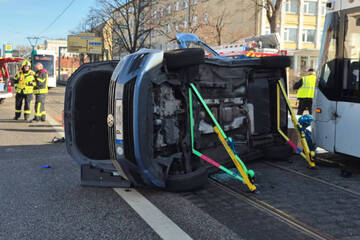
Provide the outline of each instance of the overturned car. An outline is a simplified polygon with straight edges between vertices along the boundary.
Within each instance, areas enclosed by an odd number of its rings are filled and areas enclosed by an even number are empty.
[[[81,180],[83,185],[116,187],[143,186],[157,187],[172,191],[183,191],[198,188],[207,183],[209,165],[191,152],[189,97],[189,88],[192,83],[198,90],[211,111],[228,136],[231,136],[240,155],[248,160],[270,154],[272,149],[286,149],[277,132],[276,82],[280,80],[286,85],[286,74],[285,69],[290,63],[289,58],[284,56],[239,60],[221,57],[205,58],[203,48],[189,48],[170,51],[149,50],[145,49],[125,57],[120,61],[99,62],[82,65],[69,79],[66,90],[64,115],[65,123],[66,145],[69,153],[81,166]],[[194,101],[192,108],[194,145],[202,152],[224,164],[232,164],[214,131],[210,118],[198,101]],[[282,99],[280,105],[280,125],[283,131],[287,130],[287,109],[285,103]]]

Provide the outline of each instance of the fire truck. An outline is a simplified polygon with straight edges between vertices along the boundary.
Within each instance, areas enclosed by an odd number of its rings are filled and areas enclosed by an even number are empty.
[[[0,57],[0,104],[2,104],[6,98],[8,98],[12,97],[12,90],[11,85],[10,76],[7,64],[9,63],[13,63],[18,62],[23,60],[24,59],[20,58],[4,57],[6,58]]]
[[[191,47],[199,48],[199,47],[203,49],[207,58],[215,57],[219,57],[242,58],[255,57],[278,56],[287,56],[287,50],[281,50],[280,47],[279,35],[276,33],[272,34],[262,35],[245,38],[239,40],[235,43],[230,45],[225,45],[213,47],[212,48],[207,45],[198,38],[195,34],[187,33],[177,33],[176,38],[180,49],[181,48],[193,48]]]
[[[287,50],[281,50],[280,47],[279,35],[276,33],[271,34],[256,36],[245,38],[239,39],[236,43],[229,45],[218,46],[213,48],[220,56],[233,57],[233,58],[246,57],[259,57],[287,55]]]

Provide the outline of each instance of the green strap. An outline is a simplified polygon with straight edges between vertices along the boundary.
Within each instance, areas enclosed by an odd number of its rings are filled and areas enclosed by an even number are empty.
[[[189,103],[190,119],[190,125],[191,137],[191,141],[192,151],[193,153],[195,149],[194,146],[194,140],[193,121],[194,123],[193,118],[193,114],[192,93],[191,89],[189,87]]]
[[[208,107],[207,105],[196,88],[194,85],[195,84],[190,83],[190,85],[192,89],[195,93],[197,97],[200,101],[204,107],[207,112],[210,116],[214,123],[218,128],[225,139],[227,139],[227,137],[225,133],[220,126],[220,125],[217,121],[215,117],[213,115],[211,111]]]
[[[201,96],[201,95],[198,91],[193,83],[190,83],[191,89],[190,88],[189,91],[190,113],[191,134],[192,148],[194,151],[194,145],[193,126],[193,122],[192,103],[192,99],[191,88],[195,93],[196,95],[199,100],[202,104],[205,109],[219,130],[222,135],[223,135],[224,139],[228,139],[225,133],[216,119],[209,108],[204,100]],[[234,154],[237,161],[239,162],[246,173],[251,175],[252,178],[254,174],[254,172],[253,171],[249,172],[242,160],[239,158],[237,154]]]

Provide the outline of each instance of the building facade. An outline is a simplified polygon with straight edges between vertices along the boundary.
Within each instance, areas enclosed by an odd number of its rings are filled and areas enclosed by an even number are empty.
[[[295,77],[301,76],[303,72],[310,68],[316,69],[318,61],[318,57],[321,45],[321,40],[326,11],[326,0],[283,0],[277,31],[278,31],[281,37],[281,48],[288,50],[288,54],[292,59],[292,75]],[[266,13],[265,9],[262,9],[261,16],[261,33],[264,34],[270,33],[270,29],[269,24],[266,18]]]
[[[177,43],[171,42],[177,32],[188,32],[197,34],[200,38],[208,44],[214,46],[224,44],[230,44],[243,37],[256,35],[260,30],[260,12],[255,1],[246,0],[164,0],[158,3],[152,10],[152,15],[154,27],[149,40],[151,46],[158,49],[171,49],[175,47]]]

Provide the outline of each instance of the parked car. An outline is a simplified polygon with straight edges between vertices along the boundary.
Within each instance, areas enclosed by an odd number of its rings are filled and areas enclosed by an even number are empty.
[[[65,121],[66,146],[73,159],[81,165],[118,177],[133,186],[151,186],[173,191],[183,191],[202,187],[207,181],[207,164],[191,153],[189,110],[189,83],[194,84],[228,136],[232,137],[240,156],[248,160],[252,157],[260,157],[264,154],[271,158],[271,154],[278,155],[281,147],[283,156],[290,152],[277,133],[276,118],[277,107],[276,102],[276,81],[281,80],[287,85],[285,68],[290,65],[289,57],[283,56],[260,58],[234,59],[219,57],[205,58],[203,48],[189,48],[166,51],[144,49],[125,57],[120,61],[99,62],[82,65],[68,80],[65,97],[64,115]],[[194,141],[197,149],[222,163],[231,162],[213,130],[211,120],[199,103],[193,105],[194,117]],[[288,116],[285,102],[281,99],[281,128],[286,133]],[[98,177],[96,181],[86,181],[86,172],[82,171],[82,184],[103,186],[104,177]]]

